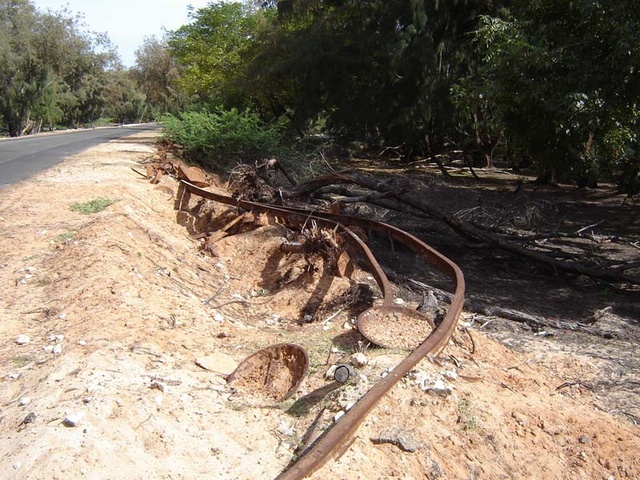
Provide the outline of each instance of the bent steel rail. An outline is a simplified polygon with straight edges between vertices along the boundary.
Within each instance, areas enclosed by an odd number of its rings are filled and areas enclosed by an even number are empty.
[[[392,387],[430,353],[439,351],[445,347],[453,334],[463,307],[465,287],[464,277],[460,268],[452,261],[414,236],[394,226],[362,218],[258,203],[236,199],[204,190],[182,179],[181,184],[190,192],[207,199],[249,210],[253,210],[295,220],[302,223],[310,219],[316,220],[319,224],[340,228],[352,238],[363,252],[371,265],[375,277],[385,297],[391,290],[385,274],[366,244],[345,225],[352,225],[381,232],[406,245],[422,257],[430,264],[444,273],[454,282],[455,288],[453,298],[442,323],[429,334],[426,339],[388,374],[363,395],[355,405],[318,439],[316,443],[292,465],[278,476],[275,480],[299,480],[311,475],[333,456],[343,453],[349,446],[349,442],[366,416]]]

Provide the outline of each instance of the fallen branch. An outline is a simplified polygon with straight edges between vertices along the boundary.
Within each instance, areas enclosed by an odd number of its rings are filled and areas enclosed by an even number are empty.
[[[464,222],[457,218],[448,215],[428,205],[421,199],[409,193],[400,193],[398,188],[394,188],[387,183],[381,182],[371,177],[351,171],[345,171],[320,177],[298,185],[294,195],[308,195],[319,188],[334,184],[355,184],[380,193],[389,193],[394,197],[394,201],[408,206],[432,219],[440,221],[447,225],[457,234],[468,240],[489,245],[529,259],[541,264],[551,267],[554,271],[562,271],[568,273],[583,275],[593,278],[614,282],[624,282],[640,285],[640,279],[623,274],[624,269],[617,268],[611,269],[592,268],[576,261],[561,261],[549,255],[532,250],[509,240]],[[376,199],[372,198],[367,203],[389,208],[389,199]],[[393,209],[399,209],[394,205]]]
[[[582,332],[608,339],[614,338],[614,335],[609,331],[591,327],[575,322],[567,322],[554,320],[520,311],[501,307],[489,304],[466,296],[465,301],[465,310],[488,317],[493,316],[541,327]],[[408,282],[424,291],[432,291],[438,300],[442,302],[449,303],[454,296],[450,293],[419,281],[412,279],[407,279]]]

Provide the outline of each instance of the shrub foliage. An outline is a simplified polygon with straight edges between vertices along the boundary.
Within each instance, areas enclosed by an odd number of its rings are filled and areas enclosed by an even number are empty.
[[[251,160],[275,154],[282,146],[285,129],[285,122],[266,123],[261,120],[258,115],[247,110],[243,111],[232,109],[217,112],[195,111],[181,113],[177,115],[168,114],[162,117],[161,122],[164,127],[164,137],[169,140],[181,146],[190,157],[198,161],[223,158],[230,159],[241,158],[245,161]]]

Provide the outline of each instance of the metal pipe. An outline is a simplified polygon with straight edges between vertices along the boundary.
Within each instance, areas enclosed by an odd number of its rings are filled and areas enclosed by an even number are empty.
[[[182,180],[181,182],[189,192],[209,199],[249,210],[254,210],[271,214],[288,219],[295,218],[298,223],[311,219],[332,227],[338,226],[358,244],[370,263],[377,281],[386,300],[391,291],[390,284],[382,269],[365,243],[345,225],[353,225],[381,232],[408,246],[433,266],[441,271],[454,281],[455,288],[453,298],[442,323],[429,334],[426,339],[387,375],[366,392],[356,404],[317,440],[315,444],[289,468],[278,476],[275,480],[299,480],[309,476],[333,456],[341,453],[349,446],[349,442],[366,416],[392,387],[430,353],[439,351],[446,346],[455,329],[464,304],[465,281],[461,269],[452,261],[414,236],[391,225],[362,218],[244,201],[213,193]]]

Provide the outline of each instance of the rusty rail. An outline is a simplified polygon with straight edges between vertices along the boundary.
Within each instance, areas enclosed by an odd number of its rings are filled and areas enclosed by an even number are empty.
[[[307,477],[317,470],[333,456],[341,455],[350,445],[349,441],[367,415],[384,395],[403,377],[413,369],[427,354],[439,351],[446,346],[454,331],[463,307],[465,286],[463,273],[457,265],[446,257],[414,236],[391,225],[362,218],[244,201],[207,191],[182,179],[181,184],[190,192],[202,197],[248,210],[253,210],[303,222],[312,219],[321,224],[340,228],[354,240],[363,251],[372,267],[374,275],[385,296],[390,292],[389,284],[384,273],[366,245],[345,225],[355,225],[363,228],[381,232],[408,246],[433,266],[448,276],[455,284],[454,296],[442,323],[428,335],[426,339],[401,362],[385,377],[379,381],[331,428],[324,433],[310,449],[289,468],[278,476],[275,480],[298,480]]]

